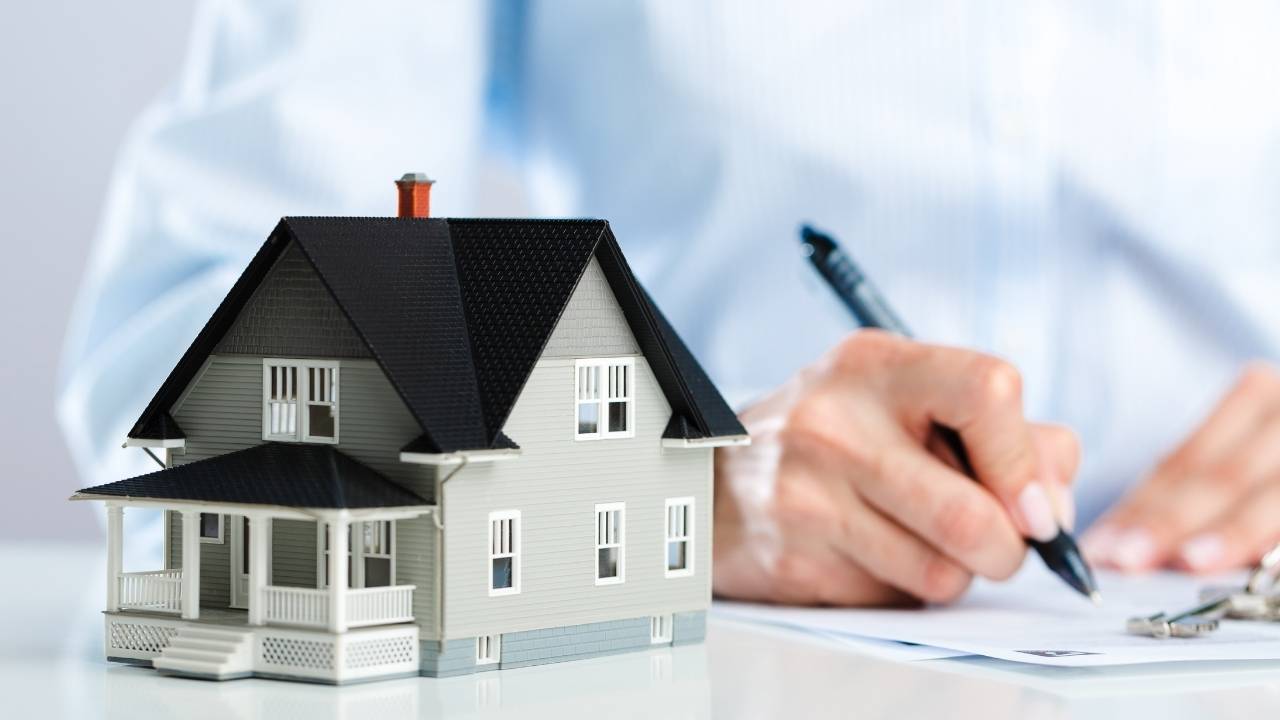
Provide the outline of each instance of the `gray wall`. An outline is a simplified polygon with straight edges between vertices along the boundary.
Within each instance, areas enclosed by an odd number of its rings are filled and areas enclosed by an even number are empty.
[[[420,628],[420,640],[438,639],[438,618],[436,594],[437,582],[436,574],[439,533],[431,517],[424,516],[395,522],[396,584],[415,586],[413,608],[416,621]]]
[[[299,587],[316,587],[317,539],[315,522],[274,519],[272,525],[271,584]],[[201,543],[201,606],[229,607],[230,577],[231,521],[240,521],[240,516],[225,515],[223,519],[224,535],[222,543]],[[166,568],[182,568],[182,529],[180,512],[166,512],[168,541],[166,560]]]
[[[311,521],[274,519],[272,525],[271,584],[275,585],[313,588],[317,586],[317,561],[318,547],[316,523]]]
[[[305,257],[295,244],[290,244],[242,310],[236,321],[216,347],[216,352],[281,357],[359,358],[371,357],[369,351]]]
[[[517,460],[467,466],[445,485],[445,637],[453,638],[572,625],[705,609],[710,601],[711,450],[669,450],[661,447],[661,436],[671,411],[644,357],[636,358],[635,437],[627,439],[574,441],[575,397],[574,357],[607,355],[599,348],[630,349],[636,345],[611,294],[597,292],[598,268],[592,267],[548,345],[559,357],[544,357],[535,368],[504,429],[523,449]],[[521,511],[521,593],[489,597],[488,513],[508,509]],[[618,585],[595,585],[595,504],[625,501],[625,582]],[[694,576],[665,579],[665,499],[686,496],[695,497]]]
[[[592,257],[544,350],[543,358],[551,358],[632,355],[639,354],[640,350],[597,260]]]
[[[337,449],[418,493],[429,501],[433,491],[433,472],[426,466],[406,464],[399,461],[399,449],[422,432],[377,364],[370,360],[341,360],[339,379],[339,441]],[[186,394],[175,406],[172,415],[187,434],[186,453],[173,455],[173,464],[178,465],[262,444],[262,356],[214,355]]]
[[[233,516],[223,516],[223,541],[219,543],[202,543],[200,553],[200,606],[219,607],[228,607],[230,595],[230,522]],[[179,570],[182,566],[182,531],[181,514],[177,512],[165,512],[168,538],[167,548],[166,567]]]

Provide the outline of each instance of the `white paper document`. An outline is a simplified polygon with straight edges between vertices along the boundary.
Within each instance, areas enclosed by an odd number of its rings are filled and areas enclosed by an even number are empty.
[[[1098,579],[1104,599],[1103,607],[1094,607],[1032,559],[1012,581],[1003,583],[976,582],[963,599],[949,606],[907,610],[794,608],[736,603],[717,603],[713,611],[722,616],[816,631],[908,643],[1019,662],[1051,666],[1076,667],[1179,661],[1280,659],[1280,623],[1224,621],[1219,630],[1202,637],[1186,639],[1157,639],[1126,634],[1125,622],[1129,617],[1182,610],[1196,604],[1200,587],[1210,584],[1243,584],[1241,577],[1206,579],[1168,573],[1128,576],[1102,573]]]

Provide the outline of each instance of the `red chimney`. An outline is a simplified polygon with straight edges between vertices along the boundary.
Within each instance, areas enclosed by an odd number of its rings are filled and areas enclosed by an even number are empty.
[[[430,191],[434,181],[427,178],[424,173],[406,173],[396,183],[398,190],[398,218],[429,218]]]

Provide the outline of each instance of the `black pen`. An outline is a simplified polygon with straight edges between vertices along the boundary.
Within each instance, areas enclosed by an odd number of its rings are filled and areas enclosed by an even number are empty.
[[[805,225],[801,230],[801,241],[814,267],[863,327],[882,329],[906,337],[912,337],[910,332],[848,254],[842,251],[834,239]],[[1101,600],[1092,572],[1070,534],[1061,528],[1052,540],[1044,542],[1029,538],[1025,541],[1036,551],[1048,567],[1074,589],[1099,604]],[[958,432],[951,428],[935,423],[934,432],[949,449],[965,474],[976,479],[967,451]]]

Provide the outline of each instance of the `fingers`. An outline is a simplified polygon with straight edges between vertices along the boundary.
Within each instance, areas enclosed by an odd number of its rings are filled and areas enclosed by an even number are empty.
[[[1025,553],[1025,543],[1005,511],[992,495],[970,479],[943,464],[920,448],[905,443],[881,449],[883,454],[876,473],[853,473],[850,479],[859,494],[872,506],[969,571],[993,579],[1005,579],[1018,569]]]
[[[879,606],[911,604],[912,598],[901,591],[878,581],[864,570],[830,547],[808,547],[795,552],[788,552],[778,557],[770,574],[774,577],[778,590],[777,601],[781,603],[844,606]]]
[[[1042,540],[1052,539],[1059,531],[1048,489],[1049,480],[1042,475],[1030,429],[1022,411],[1021,378],[1013,366],[992,357],[968,351],[915,344],[905,355],[901,371],[896,377],[894,395],[910,416],[931,420],[954,429],[960,434],[977,478],[1002,501],[1022,535]]]
[[[950,602],[964,593],[972,579],[972,574],[955,562],[897,524],[866,505],[856,501],[844,512],[840,535],[843,540],[835,547],[881,582],[898,588],[924,601],[938,603]]]
[[[829,546],[831,539],[812,532],[789,532],[781,544],[775,544],[777,537],[751,537],[750,530],[739,524],[722,530],[717,528],[713,582],[716,596],[752,601],[799,605],[864,606],[908,605],[915,602],[913,596],[881,581],[860,567],[846,555]]]
[[[1218,463],[1235,449],[1241,439],[1249,436],[1269,416],[1273,415],[1280,397],[1280,377],[1274,369],[1264,363],[1254,363],[1245,368],[1236,382],[1204,421],[1165,462],[1173,468],[1202,467]]]
[[[1253,564],[1280,539],[1280,484],[1271,483],[1255,491],[1209,526],[1197,533],[1180,546],[1176,562],[1183,568],[1197,572],[1217,572]]]
[[[830,565],[826,552],[830,549],[857,568],[838,573],[849,581],[856,581],[856,587],[826,589],[822,601],[864,604],[885,599],[884,590],[862,587],[869,584],[893,588],[895,593],[933,602],[948,602],[962,594],[973,577],[971,572],[918,536],[875,510],[859,493],[855,476],[870,474],[867,466],[849,462],[849,456],[834,447],[807,443],[784,453],[785,481],[777,486],[774,503],[778,525],[793,547],[803,538],[809,554]],[[1002,510],[992,497],[969,479],[960,478],[956,484],[986,500],[991,514],[1003,516]],[[1006,521],[1006,533],[1013,547],[1014,563],[1018,563],[1024,543]],[[800,559],[786,560],[781,570],[798,572],[808,565]],[[925,459],[946,471],[940,463],[916,449]]]
[[[1251,496],[1263,485],[1280,479],[1280,378],[1260,364],[1247,370],[1202,426],[1156,468],[1150,476],[1092,529],[1084,542],[1085,552],[1098,563],[1132,571],[1150,569],[1169,562],[1191,565],[1213,566],[1227,549],[1217,544],[1217,533],[1201,538],[1198,533],[1233,512],[1242,499]]]

